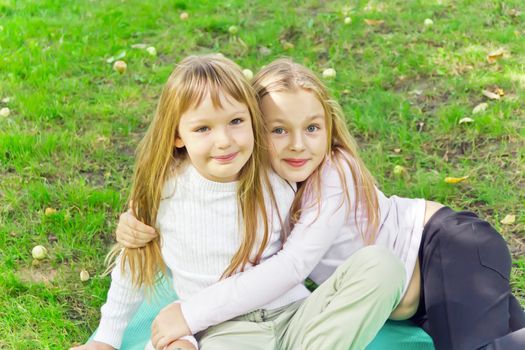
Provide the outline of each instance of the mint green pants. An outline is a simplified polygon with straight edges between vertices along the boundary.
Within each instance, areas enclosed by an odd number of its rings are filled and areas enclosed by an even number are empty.
[[[400,300],[405,280],[405,270],[400,260],[387,249],[379,246],[368,246],[358,251],[339,267],[331,277],[321,285],[306,299],[275,310],[257,310],[212,327],[198,334],[200,349],[205,350],[228,349],[252,349],[256,350],[283,349],[295,350],[300,349],[364,349],[374,338]]]

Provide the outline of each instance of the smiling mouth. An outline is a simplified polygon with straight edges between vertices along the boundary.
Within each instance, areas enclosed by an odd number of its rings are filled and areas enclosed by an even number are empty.
[[[221,156],[214,156],[213,159],[220,163],[227,163],[235,159],[239,152],[236,152]]]
[[[284,159],[285,162],[289,165],[296,168],[302,167],[308,160],[306,159]]]

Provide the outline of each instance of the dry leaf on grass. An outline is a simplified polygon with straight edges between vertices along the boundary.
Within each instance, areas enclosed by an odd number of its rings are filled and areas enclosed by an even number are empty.
[[[487,90],[482,90],[482,94],[486,97],[493,100],[498,100],[502,97],[497,93],[495,93],[491,91]]]
[[[384,20],[367,19],[364,19],[364,21],[367,25],[372,26],[378,26],[384,24]]]
[[[482,112],[486,110],[488,108],[488,104],[486,103],[481,103],[474,107],[472,112],[473,114],[477,114]]]
[[[454,177],[447,177],[444,179],[445,183],[452,184],[456,184],[462,182],[468,178],[470,176],[466,176],[462,177],[458,177],[460,178]]]
[[[288,41],[284,40],[282,40],[281,43],[283,49],[286,50],[290,50],[294,48],[295,47],[294,44]]]
[[[132,43],[131,48],[136,49],[146,49],[147,47],[147,45],[143,43],[136,43],[138,44],[133,44]]]
[[[517,9],[511,9],[507,12],[509,16],[514,17],[520,17],[522,13]]]
[[[118,54],[118,55],[110,57],[105,61],[110,64],[125,57],[126,55],[126,51],[123,51]]]
[[[506,53],[506,51],[502,48],[499,49],[492,52],[487,55],[487,62],[491,64],[502,58],[503,58]]]
[[[459,120],[459,124],[471,123],[474,122],[474,119],[473,119],[469,117],[464,117],[466,118],[463,118]]]
[[[57,211],[57,210],[53,208],[48,207],[47,209],[46,207],[44,214],[47,216],[52,215],[58,212]]]
[[[271,49],[267,47],[261,46],[259,49],[259,53],[263,56],[268,56],[272,54],[272,50]]]
[[[515,215],[509,214],[505,216],[505,218],[500,221],[502,223],[500,224],[509,225],[515,223],[515,219],[516,219]]]

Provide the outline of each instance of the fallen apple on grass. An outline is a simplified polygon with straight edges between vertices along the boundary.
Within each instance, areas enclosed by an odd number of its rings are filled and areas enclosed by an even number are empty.
[[[238,32],[238,27],[234,25],[230,26],[228,30],[231,35],[236,35]]]
[[[146,47],[146,51],[147,51],[149,55],[154,56],[158,55],[157,54],[156,48],[152,46],[151,46],[147,48]]]
[[[10,109],[7,107],[5,107],[0,109],[0,117],[8,117],[10,114]]]
[[[120,74],[124,74],[125,73],[127,69],[127,63],[121,60],[117,60],[113,65],[113,69]]]
[[[42,260],[46,258],[47,256],[47,250],[44,246],[40,245],[36,245],[38,246],[33,247],[32,252],[32,257],[36,260]]]
[[[252,71],[249,69],[243,69],[242,74],[243,72],[243,74],[247,80],[251,80],[252,79],[254,75]]]
[[[334,79],[336,77],[336,73],[335,69],[331,68],[327,68],[329,69],[325,69],[322,74],[323,78],[328,79]]]
[[[80,273],[80,280],[83,282],[85,282],[89,280],[90,278],[89,272],[85,270],[82,270]]]
[[[398,177],[402,177],[408,174],[406,168],[400,165],[395,165],[393,169],[393,174]]]

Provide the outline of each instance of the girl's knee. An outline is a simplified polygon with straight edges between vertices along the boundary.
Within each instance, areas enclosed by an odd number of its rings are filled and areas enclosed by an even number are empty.
[[[387,249],[379,249],[374,254],[375,264],[370,269],[371,280],[377,284],[379,288],[387,288],[392,287],[392,290],[396,290],[400,289],[404,286],[406,278],[406,270],[404,265],[398,257],[394,253]]]
[[[404,276],[405,272],[405,267],[399,258],[389,249],[385,247],[376,245],[371,245],[363,248],[354,254],[359,263],[374,269],[379,272],[382,272],[386,274],[392,274],[398,276]]]
[[[346,261],[341,267],[346,270],[351,270],[350,273],[355,274],[362,273],[372,288],[379,289],[383,289],[387,292],[391,290],[401,290],[405,283],[406,275],[406,271],[404,266],[400,259],[392,252],[387,248],[381,246],[373,245],[362,248]]]

